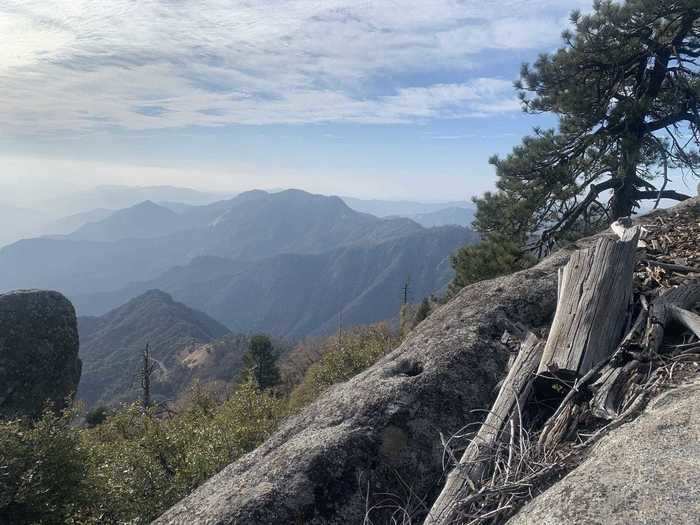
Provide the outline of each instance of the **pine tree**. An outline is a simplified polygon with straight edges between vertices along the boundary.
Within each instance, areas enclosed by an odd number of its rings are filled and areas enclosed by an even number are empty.
[[[251,338],[249,345],[249,350],[244,357],[244,363],[250,376],[254,381],[258,388],[262,390],[277,385],[280,381],[280,374],[277,365],[277,358],[270,338],[264,335],[256,335]]]
[[[564,46],[552,54],[542,54],[533,65],[523,64],[517,87],[526,112],[555,114],[559,120],[558,130],[537,130],[504,158],[492,157],[498,178],[497,191],[477,200],[476,229],[486,236],[498,232],[517,243],[525,243],[535,231],[545,243],[551,243],[563,232],[581,223],[608,222],[633,213],[642,200],[662,198],[684,200],[687,196],[666,188],[669,169],[698,176],[700,165],[698,151],[700,120],[698,109],[700,78],[696,60],[700,57],[700,0],[627,0],[623,2],[595,1],[591,14],[583,16],[577,11],[571,14],[573,29],[563,33]]]
[[[147,411],[151,405],[152,400],[151,395],[151,380],[156,368],[156,364],[150,356],[150,345],[146,344],[143,354],[143,362],[140,377],[141,375],[142,398],[142,408]]]
[[[532,257],[525,253],[518,244],[499,235],[494,235],[476,245],[463,247],[450,258],[455,274],[448,290],[448,297],[452,296],[465,286],[483,280],[492,278],[526,268],[532,264]]]

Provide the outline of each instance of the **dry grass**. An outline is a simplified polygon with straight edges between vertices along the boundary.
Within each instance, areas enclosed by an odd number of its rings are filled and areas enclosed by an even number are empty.
[[[611,431],[636,418],[652,398],[675,385],[700,374],[700,341],[694,340],[665,347],[663,353],[644,363],[639,363],[639,382],[630,382],[617,416],[608,421],[594,417],[587,402],[575,403],[576,419],[581,424],[571,429],[565,438],[552,447],[543,447],[538,444],[542,431],[529,432],[517,425],[517,419],[513,418],[495,450],[485,451],[477,460],[489,462],[484,476],[472,489],[469,495],[458,503],[460,514],[455,523],[473,525],[479,524],[498,525],[503,524],[523,506],[583,461],[589,448]],[[464,434],[458,434],[445,441],[445,457],[450,458],[446,470],[457,464],[456,459],[458,452],[450,448],[451,443],[462,438]]]

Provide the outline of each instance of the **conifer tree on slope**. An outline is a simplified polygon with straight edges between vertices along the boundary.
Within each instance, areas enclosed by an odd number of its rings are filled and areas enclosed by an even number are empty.
[[[666,187],[669,174],[698,175],[700,166],[698,151],[700,79],[697,60],[700,56],[700,0],[627,0],[623,2],[595,1],[590,15],[571,14],[573,29],[563,33],[564,46],[552,54],[542,54],[532,66],[524,63],[517,86],[525,111],[532,113],[552,113],[559,118],[558,130],[536,130],[504,158],[493,157],[490,162],[497,168],[497,191],[476,200],[478,208],[474,227],[487,237],[495,232],[522,244],[536,231],[545,247],[577,225],[598,220],[610,222],[634,212],[642,200],[660,198],[682,200],[689,197]]]
[[[250,375],[255,382],[258,388],[262,390],[277,385],[280,381],[280,374],[277,365],[277,358],[270,338],[264,335],[256,335],[251,338],[249,345],[249,350],[244,357],[244,363]]]

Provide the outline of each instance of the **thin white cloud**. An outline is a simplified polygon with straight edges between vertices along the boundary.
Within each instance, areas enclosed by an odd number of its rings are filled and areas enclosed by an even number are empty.
[[[24,133],[60,130],[89,130],[105,128],[148,129],[205,125],[330,122],[397,123],[436,118],[459,118],[518,110],[508,80],[472,77],[470,66],[483,59],[480,53],[551,46],[558,39],[562,11],[589,3],[582,0],[503,0],[497,3],[472,0],[380,0],[361,2],[346,0],[184,0],[0,0],[0,31],[5,36],[0,53],[0,131]],[[451,81],[430,82],[436,72]]]

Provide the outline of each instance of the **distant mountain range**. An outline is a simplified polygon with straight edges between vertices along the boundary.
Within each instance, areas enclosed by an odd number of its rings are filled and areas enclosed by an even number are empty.
[[[172,294],[178,300],[199,309],[236,331],[264,331],[287,338],[331,331],[341,315],[348,324],[371,322],[393,316],[398,310],[401,285],[409,278],[415,300],[444,288],[451,276],[448,256],[464,244],[475,242],[478,237],[468,229],[455,226],[427,229],[407,218],[380,218],[351,209],[341,198],[316,195],[297,190],[275,192],[253,191],[202,206],[188,205],[177,208],[148,201],[117,211],[82,226],[67,236],[27,239],[0,249],[0,290],[23,288],[46,288],[60,290],[70,297],[83,315],[99,315],[154,287]]]
[[[79,311],[104,311],[150,288],[158,288],[171,293],[180,300],[211,315],[235,331],[262,331],[290,338],[329,333],[337,329],[339,320],[348,325],[364,324],[395,317],[399,309],[403,284],[408,280],[411,299],[418,300],[445,287],[453,274],[447,256],[465,243],[474,242],[474,235],[459,227],[445,227],[437,230],[423,231],[378,243],[359,243],[316,254],[283,254],[252,261],[234,260],[210,256],[197,258],[186,265],[173,268],[152,281],[131,284],[118,291],[75,296],[74,300]]]
[[[341,197],[348,206],[360,212],[367,213],[380,217],[398,216],[403,217],[414,217],[441,211],[450,208],[461,208],[473,210],[474,206],[470,201],[432,202],[400,201],[369,199],[371,200],[348,197]]]
[[[149,201],[181,215],[191,209],[218,202],[227,202],[236,194],[223,194],[169,186],[134,187],[130,186],[99,186],[93,189],[60,196],[29,206],[17,206],[0,202],[0,224],[4,225],[0,233],[0,247],[22,239],[44,236],[69,235],[89,223],[101,221],[117,211],[132,207]],[[442,202],[424,202],[358,199],[344,196],[343,199],[353,210],[381,217],[396,217],[409,218],[426,227],[449,225],[470,226],[472,218],[473,205],[466,201]],[[468,211],[460,213],[446,213],[451,207]],[[271,190],[270,193],[278,193],[286,190]]]
[[[151,201],[146,201],[128,208],[112,212],[97,220],[88,222],[82,225],[66,237],[76,240],[109,241],[115,241],[132,238],[150,238],[164,236],[189,227],[189,225],[183,216],[167,208],[156,204]]]
[[[29,206],[20,207],[0,202],[0,247],[22,239],[48,235],[65,235],[73,232],[87,223],[104,219],[116,210],[131,207],[145,201],[176,203],[181,206],[203,205],[234,196],[230,194],[209,193],[190,189],[167,186],[135,187],[127,186],[100,186],[93,189],[64,195]]]
[[[216,201],[232,197],[234,194],[226,194],[200,191],[187,188],[168,186],[149,186],[145,187],[129,186],[99,186],[92,189],[65,195],[40,203],[39,207],[48,211],[55,216],[60,217],[90,211],[98,208],[115,209],[127,208],[148,200],[155,202],[175,202],[193,205],[204,205]]]
[[[102,208],[96,208],[87,211],[65,216],[43,225],[40,232],[43,235],[67,235],[74,232],[88,223],[101,221],[105,219],[116,211],[112,209]]]
[[[157,290],[151,290],[101,317],[79,317],[80,353],[83,369],[77,398],[91,404],[133,400],[138,397],[140,390],[139,374],[142,364],[142,352],[148,343],[152,358],[157,366],[153,376],[153,393],[155,399],[177,397],[196,378],[231,380],[241,370],[243,353],[248,349],[245,336],[233,337],[227,328],[204,314],[175,301],[169,295]],[[230,344],[225,344],[222,338],[226,337]]]
[[[470,227],[475,217],[475,210],[471,208],[455,207],[449,207],[437,211],[421,213],[410,216],[410,218],[427,228],[437,227],[449,225],[456,225]]]

